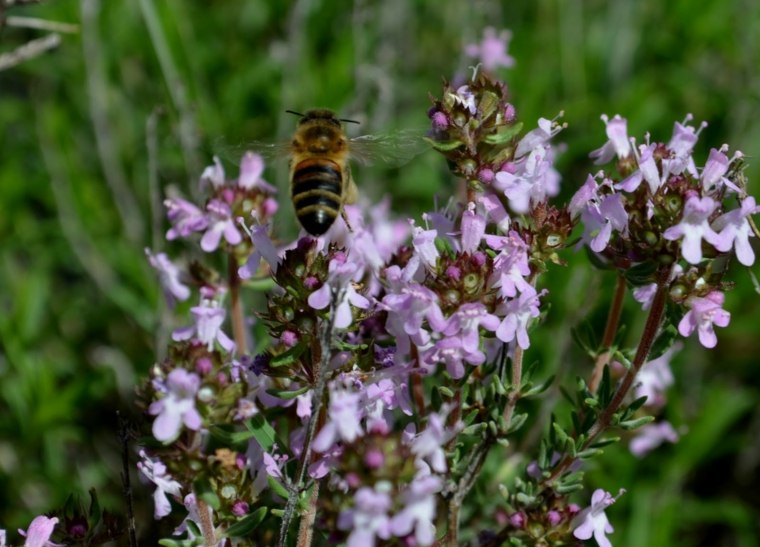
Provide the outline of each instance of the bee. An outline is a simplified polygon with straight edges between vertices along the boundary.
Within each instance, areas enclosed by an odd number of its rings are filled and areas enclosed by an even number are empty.
[[[311,109],[302,114],[296,112],[288,111],[301,117],[290,144],[290,193],[296,216],[304,229],[313,236],[320,236],[328,230],[343,211],[343,206],[356,202],[358,192],[349,167],[349,140],[345,133],[341,122],[356,122],[338,119],[335,113],[326,109]]]
[[[306,232],[317,238],[327,232],[340,215],[346,220],[343,206],[356,202],[358,195],[357,187],[352,176],[350,165],[353,160],[363,164],[382,163],[390,167],[400,166],[431,146],[424,139],[424,130],[408,129],[387,133],[348,137],[344,128],[345,123],[360,123],[353,120],[341,119],[330,109],[311,109],[303,112],[286,111],[299,117],[298,123],[291,140],[277,143],[255,143],[228,148],[227,152],[236,152],[243,148],[252,149],[268,157],[287,157],[289,161],[290,195],[297,219]]]

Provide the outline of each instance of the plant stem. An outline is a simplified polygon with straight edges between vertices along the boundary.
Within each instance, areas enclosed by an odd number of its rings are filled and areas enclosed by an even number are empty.
[[[589,383],[589,388],[592,393],[596,392],[600,384],[604,368],[609,362],[611,355],[610,349],[614,342],[614,339],[617,332],[622,309],[623,302],[626,291],[626,284],[625,279],[622,275],[618,275],[615,289],[606,324],[601,347],[602,351],[596,358],[595,365]]]
[[[196,501],[200,522],[201,529],[204,540],[204,547],[216,547],[216,542],[215,533],[213,524],[211,520],[209,508],[205,501],[196,496]]]
[[[240,296],[240,279],[238,273],[238,263],[233,253],[228,254],[228,283],[230,292],[231,306],[231,318],[234,338],[237,346],[237,352],[239,356],[247,353],[247,339],[245,327],[245,318],[242,303]]]
[[[309,421],[301,459],[294,483],[284,509],[283,514],[278,545],[280,547],[286,547],[289,527],[294,515],[297,502],[303,486],[304,479],[312,454],[312,444],[321,415],[326,384],[326,370],[331,356],[332,340],[334,325],[335,309],[338,302],[342,301],[345,290],[345,286],[337,290],[334,289],[328,319],[321,323],[320,342],[320,359],[314,363],[314,376],[316,384],[312,392],[312,411]],[[299,530],[299,536],[298,545],[308,545],[309,543],[302,544],[303,534],[311,535],[311,525],[305,531],[302,526]],[[317,498],[313,498],[314,511],[315,511]]]
[[[609,426],[610,420],[622,403],[634,381],[641,367],[646,360],[659,329],[665,309],[668,285],[667,280],[670,273],[669,269],[664,269],[659,276],[657,290],[645,324],[641,339],[632,363],[609,404],[598,417],[596,422],[589,431],[587,444]]]
[[[320,483],[315,481],[310,495],[307,510],[302,516],[299,525],[297,547],[307,547],[311,545],[313,534],[313,527],[316,517],[317,503],[319,496]]]
[[[602,411],[586,434],[587,438],[582,449],[587,448],[597,436],[607,429],[613,416],[617,411],[631,388],[638,372],[646,360],[659,329],[664,313],[667,296],[668,280],[670,273],[670,268],[664,268],[658,273],[657,284],[657,290],[650,309],[635,356],[630,367],[621,381],[611,401]],[[544,480],[542,484],[549,484],[562,474],[573,462],[574,458],[566,455],[555,467],[550,476]]]

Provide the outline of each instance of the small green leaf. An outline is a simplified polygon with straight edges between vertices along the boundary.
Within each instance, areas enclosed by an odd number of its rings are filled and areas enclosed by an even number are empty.
[[[626,430],[633,430],[638,428],[649,423],[653,422],[655,418],[652,416],[645,416],[640,418],[629,420],[622,421],[618,425],[622,428]]]
[[[444,152],[452,151],[464,145],[462,141],[457,140],[447,141],[439,141],[426,137],[422,138],[431,145],[435,149],[439,151]]]
[[[281,483],[275,478],[271,476],[267,476],[268,484],[276,494],[283,498],[288,499],[290,494],[283,484]]]
[[[306,341],[300,341],[299,343],[286,351],[271,358],[269,363],[270,367],[275,368],[291,365],[297,361],[302,353],[306,350],[307,346]]]
[[[529,397],[537,395],[542,393],[548,389],[554,381],[557,375],[552,375],[546,380],[542,383],[538,385],[530,387],[523,393],[522,397]]]
[[[512,433],[519,430],[525,423],[527,421],[528,415],[527,413],[520,413],[513,415],[511,422],[508,427],[509,427],[507,433]]]
[[[266,392],[270,395],[281,399],[288,400],[294,399],[310,390],[312,387],[307,385],[297,390],[291,391],[286,390],[282,390],[274,388],[267,389]]]
[[[276,433],[272,427],[264,418],[262,414],[256,414],[249,420],[244,423],[253,437],[255,437],[258,443],[265,452],[270,452],[276,441]]]
[[[441,395],[447,398],[453,398],[455,394],[454,393],[451,389],[445,386],[438,386],[438,390],[440,391]]]
[[[479,422],[466,427],[462,430],[462,434],[467,435],[475,435],[480,433],[487,428],[487,424],[483,422]]]
[[[522,121],[514,125],[508,126],[500,126],[495,134],[487,135],[483,140],[489,144],[502,144],[508,142],[521,132],[523,125]]]
[[[229,537],[246,537],[255,529],[259,526],[266,516],[268,509],[265,507],[261,507],[245,517],[228,528],[226,534]]]

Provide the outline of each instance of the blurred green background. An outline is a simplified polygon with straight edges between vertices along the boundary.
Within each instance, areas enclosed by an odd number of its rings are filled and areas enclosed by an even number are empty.
[[[725,141],[749,156],[750,191],[760,194],[760,3],[751,0],[585,1],[442,2],[438,0],[325,0],[221,2],[60,0],[7,9],[5,15],[35,17],[79,25],[79,33],[64,34],[59,48],[0,73],[0,305],[0,526],[10,529],[25,527],[34,515],[59,507],[70,493],[97,488],[104,506],[123,515],[116,410],[138,420],[131,405],[135,386],[162,351],[171,328],[185,321],[166,312],[143,252],[144,246],[177,254],[181,247],[165,243],[161,200],[171,186],[190,197],[196,193],[198,176],[214,152],[250,140],[274,141],[288,136],[295,119],[283,112],[324,105],[361,122],[364,133],[427,126],[428,93],[439,95],[442,79],[465,75],[473,61],[462,54],[464,44],[480,41],[484,27],[510,28],[516,68],[498,73],[508,82],[519,115],[529,129],[539,116],[553,117],[562,109],[569,126],[556,140],[568,146],[558,161],[566,198],[594,169],[586,155],[605,141],[601,113],[627,116],[630,135],[668,141],[674,122],[689,113],[710,123],[697,145],[697,160]],[[760,419],[757,366],[760,353],[760,299],[745,268],[732,272],[737,285],[727,300],[734,319],[713,352],[701,351],[691,339],[675,363],[676,381],[665,416],[685,432],[681,443],[660,448],[642,462],[633,458],[623,445],[614,448],[590,470],[593,486],[630,490],[607,512],[617,531],[611,537],[615,546],[758,545],[760,534]],[[569,330],[587,317],[600,333],[614,279],[588,268],[582,254],[566,253],[569,265],[546,276],[552,307],[545,328],[538,329],[531,355],[567,383],[590,366],[571,345]],[[429,152],[398,171],[358,171],[362,193],[374,199],[391,194],[396,213],[416,215],[431,208],[434,194],[447,200],[454,186],[440,158]],[[0,28],[0,53],[6,53],[47,32],[8,26]],[[145,538],[152,521],[151,488],[137,488],[138,524]],[[629,297],[624,318],[632,344],[641,325],[641,313]],[[283,201],[278,231],[296,233],[289,204]],[[284,191],[286,174],[281,166],[266,173]]]

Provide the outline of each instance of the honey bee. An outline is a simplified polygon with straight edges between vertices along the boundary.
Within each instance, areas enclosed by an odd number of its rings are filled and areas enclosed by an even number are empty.
[[[341,122],[352,121],[338,119],[334,112],[326,109],[311,109],[304,114],[288,111],[301,117],[290,145],[290,193],[296,215],[303,228],[312,236],[320,236],[329,229],[343,210],[343,205],[355,203],[357,196],[357,189],[351,174],[349,163],[349,140],[346,136]]]
[[[299,116],[297,127],[289,142],[270,144],[253,143],[247,147],[258,151],[267,156],[285,156],[289,158],[290,195],[296,216],[304,230],[316,238],[328,231],[339,215],[346,217],[342,206],[354,203],[358,196],[357,187],[352,176],[350,166],[351,159],[365,164],[382,162],[388,166],[400,166],[431,146],[423,139],[424,132],[417,130],[402,130],[384,134],[347,137],[343,123],[359,123],[353,120],[341,119],[330,109],[309,109],[304,114],[288,110],[287,112]]]

